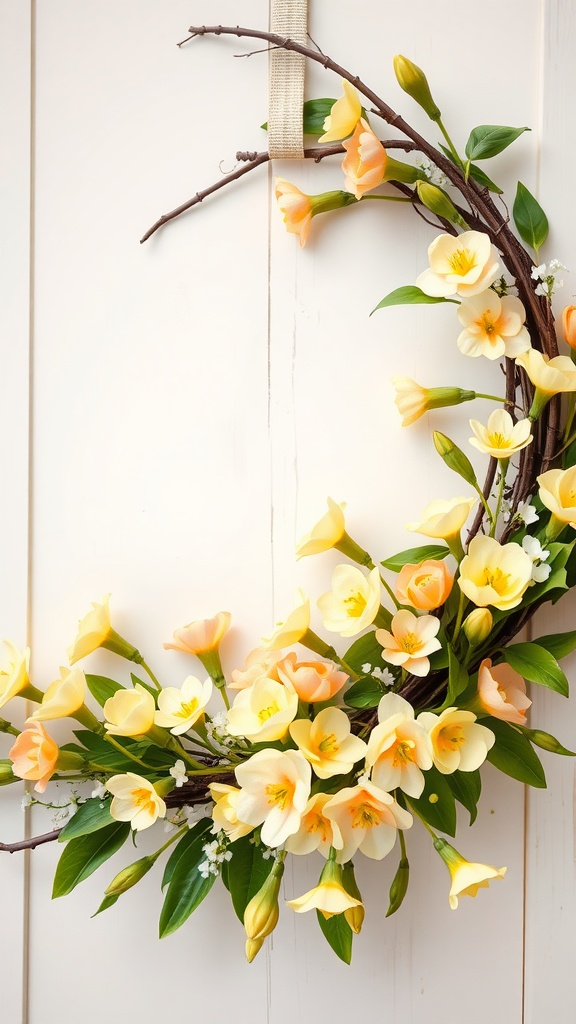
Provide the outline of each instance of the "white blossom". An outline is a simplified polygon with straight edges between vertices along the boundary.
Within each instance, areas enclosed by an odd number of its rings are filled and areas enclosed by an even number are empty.
[[[172,767],[170,768],[169,773],[176,781],[176,788],[182,787],[188,780],[186,773],[186,767],[183,760],[178,759]]]

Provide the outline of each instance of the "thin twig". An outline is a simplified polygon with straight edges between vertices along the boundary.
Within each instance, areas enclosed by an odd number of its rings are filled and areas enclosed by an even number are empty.
[[[0,852],[7,852],[11,854],[17,852],[29,849],[34,849],[41,845],[57,840],[62,830],[61,827],[52,831],[39,836],[12,843],[6,843],[0,842]]]

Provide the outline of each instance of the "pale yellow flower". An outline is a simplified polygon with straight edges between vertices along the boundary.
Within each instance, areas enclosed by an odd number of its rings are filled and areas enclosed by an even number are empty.
[[[236,778],[241,787],[236,803],[236,811],[240,820],[255,826],[262,825],[261,832],[262,843],[270,847],[280,847],[290,836],[297,832],[310,795],[311,781],[311,767],[299,751],[287,750],[264,749],[259,751],[246,761],[235,768]]]
[[[0,709],[15,696],[22,693],[29,685],[29,671],[30,649],[26,648],[22,653],[11,641],[5,640],[4,645],[6,650],[7,660],[6,666],[0,670]]]
[[[327,802],[324,808],[324,813],[332,823],[334,840],[333,845],[337,852],[337,859],[340,864],[350,861],[358,849],[371,859],[380,860],[390,852],[396,842],[397,828],[406,829],[412,826],[412,815],[403,809],[389,793],[385,792],[363,777],[357,786],[342,789]]]
[[[310,622],[310,602],[300,590],[299,595],[299,603],[284,622],[280,623],[270,638],[263,638],[262,642],[268,650],[278,650],[293,645],[302,639],[308,630]]]
[[[483,453],[500,460],[509,458],[527,446],[532,442],[531,421],[526,418],[514,423],[510,414],[505,409],[497,409],[491,413],[486,426],[475,420],[469,421],[475,437],[469,439],[470,444]]]
[[[457,341],[458,347],[463,354],[473,357],[485,356],[492,361],[504,356],[514,358],[530,348],[530,337],[525,327],[526,311],[521,301],[514,296],[505,296],[501,298],[491,288],[472,296],[461,303],[457,311],[458,318],[465,329],[459,336]]]
[[[103,709],[104,715],[106,720],[104,724],[108,733],[112,735],[135,737],[146,734],[154,726],[155,702],[150,692],[137,682],[133,690],[121,689],[105,702]]]
[[[60,669],[61,678],[50,684],[43,696],[42,703],[30,716],[33,721],[47,721],[71,716],[83,706],[86,694],[86,680],[84,672],[79,668],[68,669],[64,667]]]
[[[383,146],[374,133],[365,119],[361,118],[358,122],[351,138],[343,143],[343,147],[346,151],[346,155],[342,163],[342,169],[345,175],[344,188],[359,200],[365,193],[381,185],[385,178],[387,155]]]
[[[227,729],[230,735],[244,737],[252,742],[271,742],[282,739],[286,736],[290,724],[296,716],[298,708],[298,695],[279,682],[263,677],[258,680],[252,687],[240,690],[227,714]]]
[[[448,843],[444,839],[438,838],[434,841],[434,846],[447,865],[451,875],[452,883],[449,895],[450,908],[455,910],[458,906],[458,897],[466,895],[476,898],[479,888],[487,888],[491,880],[505,877],[506,867],[497,869],[491,866],[467,861]]]
[[[299,543],[296,550],[297,558],[324,552],[334,547],[341,539],[345,532],[345,524],[344,513],[345,503],[338,504],[329,497],[327,497],[328,511]]]
[[[281,661],[276,666],[279,679],[290,689],[295,691],[301,700],[309,703],[322,702],[329,700],[340,691],[349,679],[348,674],[339,670],[333,662],[298,662],[296,653],[290,653]]]
[[[550,397],[555,394],[576,391],[576,367],[570,356],[557,356],[550,359],[537,350],[531,348],[516,358],[516,363],[524,368],[531,382],[537,389]]]
[[[110,806],[110,815],[116,820],[131,823],[133,831],[140,831],[153,825],[158,818],[164,818],[166,814],[166,804],[150,781],[132,772],[113,776],[105,782],[106,787],[113,796]]]
[[[197,655],[207,653],[217,649],[223,637],[230,627],[231,617],[230,612],[220,612],[212,618],[194,621],[174,632],[174,642],[163,643],[164,648]]]
[[[362,113],[362,109],[358,93],[348,81],[342,80],[344,94],[332,105],[330,113],[324,120],[324,133],[317,141],[322,142],[334,142],[345,138],[353,132]]]
[[[344,886],[344,882],[342,866],[334,861],[332,854],[323,869],[318,885],[300,897],[286,902],[296,913],[303,913],[313,909],[321,913],[325,919],[341,914],[363,905],[361,901],[347,892]]]
[[[556,469],[549,470],[537,478],[539,486],[539,497],[545,507],[551,511],[554,517],[562,523],[568,523],[576,530],[576,465],[566,470]]]
[[[342,774],[348,774],[356,763],[365,757],[367,747],[364,741],[351,733],[351,724],[347,714],[339,709],[331,707],[321,711],[313,721],[306,719],[299,719],[291,723],[289,732],[292,738],[305,757],[310,763],[315,774],[320,778],[325,779]]]
[[[480,767],[484,762],[488,752],[494,744],[495,740],[494,734],[484,726],[477,724],[476,716],[473,712],[451,707],[437,715],[431,712],[422,712],[418,717],[417,721],[429,734],[432,750],[433,763],[441,773],[447,775],[457,770],[464,771],[472,771]]]
[[[446,297],[457,294],[463,297],[474,296],[486,290],[496,279],[501,270],[498,255],[487,234],[475,231],[467,231],[457,236],[442,233],[430,245],[428,251],[430,267],[417,278],[416,285],[428,295],[436,297]]]
[[[24,780],[35,781],[34,790],[40,793],[44,792],[50,779],[56,770],[59,754],[59,748],[43,727],[41,723],[31,722],[18,736],[8,755],[12,762],[12,770],[14,775]]]
[[[169,729],[172,734],[176,736],[181,735],[193,727],[203,715],[204,710],[212,695],[213,688],[211,679],[206,679],[203,683],[194,676],[189,676],[184,681],[181,688],[169,687],[162,689],[157,698],[158,710],[154,714],[154,724]]]
[[[80,621],[77,636],[73,644],[68,649],[69,660],[71,665],[85,657],[103,645],[111,632],[111,626],[109,606],[110,595],[106,595],[100,603],[93,603],[91,611]]]
[[[332,590],[318,598],[317,605],[323,618],[324,628],[343,637],[355,636],[372,623],[376,617],[380,608],[381,587],[378,568],[374,567],[367,578],[359,568],[346,564],[335,566],[332,577]]]
[[[414,720],[414,707],[398,694],[388,693],[383,696],[378,707],[378,724],[372,730],[369,737],[365,768],[370,772],[372,782],[381,789],[389,792],[399,788],[414,798],[420,797],[425,785],[423,772],[432,768],[431,744],[428,734],[421,724]]]
[[[464,594],[478,607],[492,606],[502,610],[508,610],[519,605],[525,592],[532,580],[533,560],[519,544],[513,543],[500,544],[496,539],[482,535],[478,535],[470,541],[467,554],[461,562],[458,583]]]
[[[401,609],[392,619],[391,630],[377,629],[375,633],[376,640],[383,646],[382,658],[389,663],[403,668],[416,676],[424,676],[431,670],[428,655],[440,649],[441,645],[436,636],[440,627],[440,619],[430,615],[416,616],[407,609]]]
[[[458,405],[475,398],[477,393],[453,387],[424,388],[412,379],[404,376],[393,376],[392,381],[396,394],[395,403],[403,418],[402,427],[410,426],[429,410]]]
[[[211,830],[213,834],[224,831],[230,841],[233,842],[253,831],[253,826],[240,821],[237,815],[236,808],[237,798],[240,791],[237,787],[215,782],[209,784],[209,791],[214,804],[212,815],[214,826]]]
[[[526,713],[532,702],[526,695],[526,683],[522,676],[509,665],[504,663],[493,666],[490,659],[484,659],[480,665],[478,676],[478,698],[483,710],[492,716],[501,720],[525,726],[526,720]]]
[[[406,529],[412,532],[417,532],[432,538],[448,540],[459,535],[477,498],[458,497],[450,500],[439,499],[432,502],[425,508],[421,522],[406,524]]]
[[[286,843],[286,850],[290,853],[297,855],[306,855],[318,849],[322,856],[327,857],[333,842],[332,826],[330,820],[324,815],[324,807],[330,798],[330,794],[319,792],[310,798],[303,813],[298,831],[289,837]]]

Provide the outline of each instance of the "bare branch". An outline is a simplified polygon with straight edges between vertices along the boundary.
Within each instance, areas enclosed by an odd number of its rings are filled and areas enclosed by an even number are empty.
[[[63,829],[56,829],[52,831],[39,836],[13,843],[6,843],[0,842],[0,852],[7,852],[11,854],[17,852],[29,849],[34,849],[41,845],[57,840],[62,830]]]

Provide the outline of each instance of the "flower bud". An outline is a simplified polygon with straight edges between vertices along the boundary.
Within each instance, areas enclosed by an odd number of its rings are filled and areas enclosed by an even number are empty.
[[[554,753],[566,756],[576,756],[576,753],[567,749],[552,735],[542,730],[535,730],[522,728],[522,732],[532,743],[541,748]]]
[[[343,865],[342,876],[342,883],[348,895],[359,901],[359,905],[349,908],[344,912],[344,916],[349,926],[355,934],[359,934],[361,930],[365,915],[364,907],[362,904],[362,897],[356,882],[353,864],[351,860]]]
[[[386,917],[390,916],[396,912],[400,907],[403,901],[407,891],[409,880],[409,863],[406,857],[402,857],[391,885],[389,894],[390,902]]]
[[[486,640],[490,633],[493,625],[493,617],[488,608],[477,608],[468,615],[463,624],[463,630],[468,641],[471,647],[478,647]]]
[[[259,891],[249,902],[244,912],[244,924],[247,936],[246,951],[248,962],[252,961],[259,951],[265,938],[275,929],[279,916],[278,899],[281,881],[284,871],[284,862],[283,858],[276,860],[270,873]]]
[[[447,466],[459,475],[468,483],[477,489],[478,485],[475,473],[472,465],[470,461],[467,457],[451,439],[439,431],[433,431],[433,438],[434,444],[439,454],[443,459]]]
[[[114,878],[105,890],[105,895],[114,896],[119,896],[128,890],[144,877],[154,864],[156,860],[156,855],[150,855],[142,858],[121,870]]]
[[[8,759],[0,759],[0,786],[8,785],[19,780],[18,778],[14,773],[12,769],[12,762]]]
[[[441,117],[441,112],[433,100],[427,79],[423,71],[409,59],[401,55],[395,55],[393,62],[395,74],[400,87],[422,107],[431,120],[439,121]]]
[[[427,181],[416,181],[416,190],[420,200],[431,212],[444,219],[456,224],[465,230],[469,230],[469,226],[456,209],[446,192]]]
[[[572,349],[576,349],[576,305],[565,306],[562,315],[562,323],[564,340]]]

